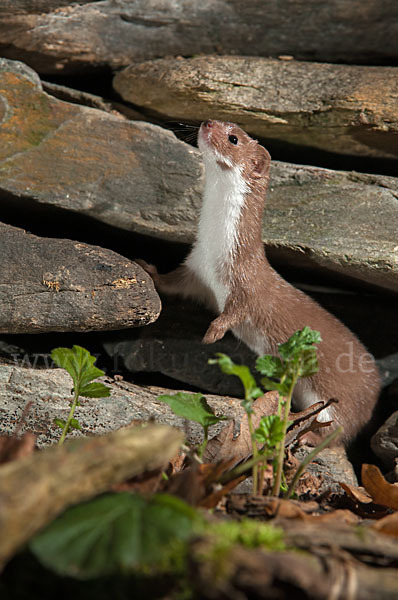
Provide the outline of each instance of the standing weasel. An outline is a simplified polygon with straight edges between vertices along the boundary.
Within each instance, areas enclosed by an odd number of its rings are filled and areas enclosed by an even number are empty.
[[[205,187],[196,241],[184,263],[173,272],[163,275],[158,274],[155,267],[140,261],[153,278],[159,292],[174,293],[198,299],[217,312],[219,316],[212,321],[203,339],[204,344],[219,341],[229,329],[258,355],[277,352],[277,345],[285,341],[297,330],[307,325],[321,333],[322,340],[318,349],[319,372],[313,376],[299,381],[295,389],[293,403],[296,410],[302,410],[320,400],[338,399],[338,403],[323,410],[318,418],[323,421],[331,421],[344,426],[343,440],[346,445],[370,419],[378,397],[380,387],[378,371],[373,359],[356,337],[338,320],[309,297],[286,282],[270,265],[265,256],[261,233],[265,198],[268,185],[271,158],[268,152],[235,124],[210,120],[201,124],[198,136],[198,144],[203,156],[205,167]]]

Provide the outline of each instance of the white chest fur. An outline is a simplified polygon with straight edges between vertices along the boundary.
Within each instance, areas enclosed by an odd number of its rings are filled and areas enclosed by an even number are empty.
[[[197,239],[190,254],[187,258],[186,263],[196,274],[213,292],[217,300],[219,310],[222,311],[229,291],[228,283],[221,275],[232,262],[238,241],[237,232],[242,208],[247,190],[247,185],[242,175],[239,167],[221,167],[213,158],[205,159],[206,175],[204,194],[198,229]]]

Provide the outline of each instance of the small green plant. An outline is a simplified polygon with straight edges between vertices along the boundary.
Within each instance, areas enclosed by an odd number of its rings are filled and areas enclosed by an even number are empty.
[[[158,400],[168,404],[174,413],[174,414],[198,423],[202,426],[204,440],[197,450],[199,457],[202,457],[207,445],[208,439],[208,430],[210,426],[228,418],[222,415],[217,417],[207,402],[205,397],[199,393],[179,392],[173,395],[159,395]]]
[[[290,423],[288,417],[290,411],[294,387],[300,378],[310,376],[318,372],[318,364],[315,345],[321,341],[320,333],[312,330],[307,326],[292,335],[287,342],[278,345],[279,356],[265,355],[258,358],[256,362],[256,368],[263,376],[261,382],[265,389],[278,391],[279,395],[278,414],[266,416],[261,419],[258,428],[254,430],[252,419],[253,409],[252,404],[253,400],[263,394],[247,366],[234,364],[227,355],[219,353],[216,359],[210,359],[208,364],[217,364],[224,373],[238,376],[243,384],[245,396],[242,405],[247,415],[252,444],[253,460],[253,494],[258,492],[258,476],[259,462],[274,457],[274,473],[273,494],[278,495],[281,488],[283,471],[284,453],[286,432]]]
[[[94,366],[96,358],[90,354],[90,352],[79,346],[75,345],[71,348],[58,347],[52,350],[51,357],[55,364],[60,367],[65,369],[70,375],[73,381],[73,397],[70,403],[70,411],[67,420],[59,419],[55,419],[55,423],[63,430],[60,438],[58,444],[62,445],[66,436],[70,429],[80,429],[80,423],[74,416],[76,407],[80,405],[79,397],[97,398],[110,396],[110,389],[102,383],[92,381],[105,374],[102,370]]]
[[[282,436],[277,445],[276,471],[274,479],[273,494],[278,495],[280,490],[283,470],[285,440],[286,432],[289,425],[288,417],[290,412],[294,388],[298,380],[315,374],[319,370],[315,344],[322,342],[320,332],[312,330],[308,327],[304,327],[303,329],[295,332],[287,342],[278,345],[278,350],[280,357],[267,355],[258,358],[256,362],[256,369],[264,376],[261,381],[265,389],[278,391],[279,395],[278,415],[282,422]]]
[[[250,438],[251,436],[252,450],[254,463],[252,468],[253,480],[253,493],[256,494],[257,492],[259,461],[261,457],[256,440],[256,435],[253,424],[252,419],[253,410],[252,405],[252,401],[264,394],[258,386],[249,368],[245,365],[237,365],[225,354],[221,353],[217,353],[217,358],[208,360],[209,364],[217,364],[223,373],[236,376],[240,379],[244,389],[244,398],[241,404],[245,411],[247,416]]]

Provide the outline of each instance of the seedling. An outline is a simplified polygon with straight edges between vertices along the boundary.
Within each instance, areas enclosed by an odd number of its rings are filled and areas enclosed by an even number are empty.
[[[278,345],[278,350],[280,357],[267,355],[258,358],[256,362],[256,369],[264,376],[261,381],[266,390],[278,390],[279,396],[278,415],[282,421],[282,438],[277,444],[276,470],[273,487],[273,494],[278,496],[281,486],[286,432],[289,425],[288,418],[290,411],[294,388],[298,380],[303,377],[308,377],[315,374],[319,370],[315,344],[322,342],[320,332],[312,330],[308,327],[304,327],[303,329],[295,332],[287,342]]]
[[[208,430],[210,426],[220,422],[229,418],[224,416],[216,416],[213,410],[207,402],[205,397],[199,393],[179,392],[173,395],[169,395],[165,394],[158,397],[158,400],[167,403],[175,414],[200,424],[203,429],[203,441],[196,451],[201,459],[208,443]]]
[[[258,358],[256,362],[256,368],[263,376],[261,382],[265,389],[279,391],[278,414],[262,417],[258,428],[254,430],[252,422],[252,404],[253,400],[263,394],[247,366],[234,364],[227,355],[219,353],[216,359],[209,360],[209,364],[218,364],[222,372],[238,376],[243,384],[245,395],[242,405],[247,415],[252,444],[253,462],[253,494],[258,492],[258,471],[261,458],[268,459],[275,456],[273,494],[278,495],[281,488],[286,431],[289,425],[288,416],[290,411],[294,387],[300,378],[310,376],[318,372],[318,364],[315,345],[322,341],[320,333],[312,330],[307,326],[292,335],[287,342],[278,345],[279,356],[265,355]]]
[[[252,406],[252,401],[264,394],[258,386],[249,368],[245,365],[237,365],[225,354],[221,353],[217,353],[217,358],[213,359],[209,359],[208,364],[217,364],[223,373],[236,376],[240,379],[244,389],[244,399],[241,404],[245,411],[247,417],[249,430],[251,440],[254,463],[252,468],[253,482],[253,494],[257,493],[258,474],[260,455],[256,440],[256,436],[252,420],[253,409]]]
[[[79,397],[97,398],[110,396],[110,389],[101,382],[94,382],[92,381],[105,374],[102,370],[94,366],[96,358],[90,354],[90,352],[80,346],[74,345],[72,349],[61,347],[55,348],[51,353],[51,357],[57,366],[65,369],[71,375],[74,385],[72,391],[73,397],[70,403],[70,411],[67,420],[59,419],[55,419],[55,424],[63,430],[60,438],[57,444],[62,445],[68,432],[72,429],[81,429],[80,423],[74,416],[76,407],[80,405]]]

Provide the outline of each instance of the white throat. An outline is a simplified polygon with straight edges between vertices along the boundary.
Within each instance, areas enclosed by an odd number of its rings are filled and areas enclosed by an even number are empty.
[[[205,170],[206,175],[203,199],[198,228],[197,238],[191,252],[187,258],[186,263],[207,286],[212,290],[216,297],[219,310],[222,311],[229,291],[228,284],[221,275],[232,262],[238,241],[238,229],[241,213],[248,187],[240,168],[236,166],[221,167],[217,162],[215,155],[208,150],[204,152]]]

